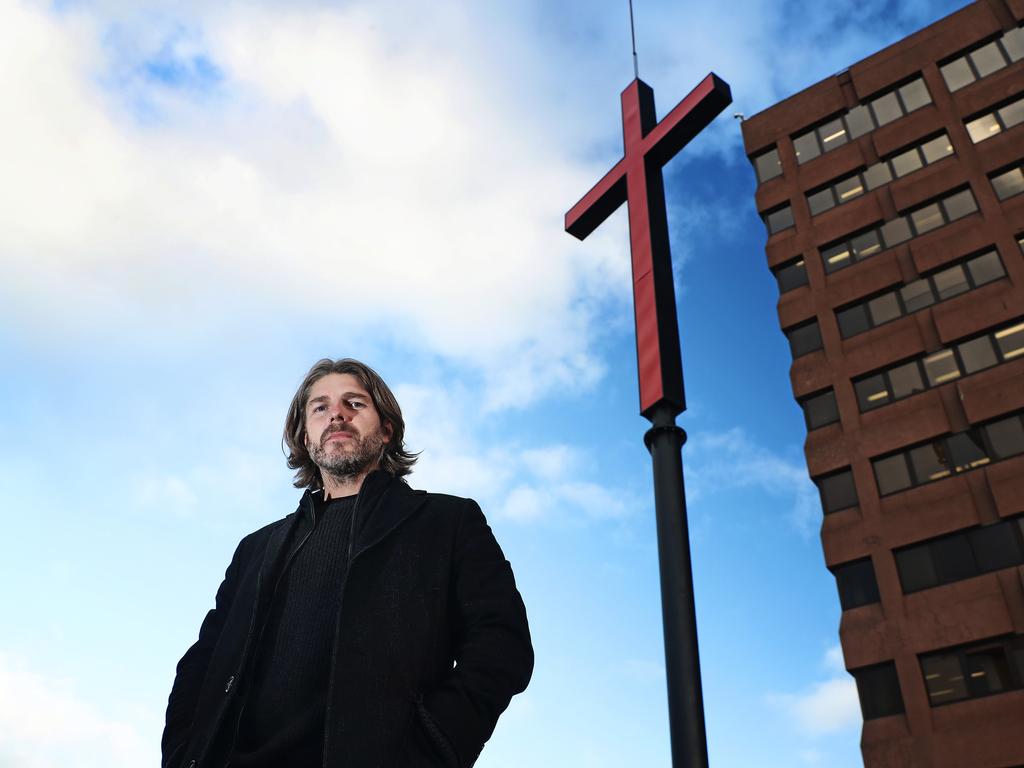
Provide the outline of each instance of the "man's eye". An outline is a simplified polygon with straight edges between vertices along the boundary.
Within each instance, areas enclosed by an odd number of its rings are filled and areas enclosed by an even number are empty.
[[[365,403],[358,401],[350,401],[350,407],[357,410],[365,407]]]
[[[316,413],[321,411],[322,410],[326,410],[326,405],[322,404],[318,405],[313,408],[313,413]]]

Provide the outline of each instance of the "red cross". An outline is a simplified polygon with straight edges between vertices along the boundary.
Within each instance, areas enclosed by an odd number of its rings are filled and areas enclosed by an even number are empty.
[[[621,94],[625,156],[565,215],[565,230],[582,241],[627,199],[631,250],[641,414],[650,418],[654,408],[660,404],[671,405],[673,417],[685,409],[685,403],[662,170],[662,166],[672,158],[732,101],[729,85],[711,73],[658,124],[656,117],[653,90],[637,78]]]

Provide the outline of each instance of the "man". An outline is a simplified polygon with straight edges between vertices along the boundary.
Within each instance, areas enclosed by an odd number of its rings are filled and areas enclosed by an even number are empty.
[[[394,394],[374,371],[356,360],[324,360],[314,364],[291,401],[284,432],[289,467],[297,470],[295,486],[307,488],[294,513],[247,536],[239,544],[196,641],[180,661],[169,699],[162,742],[163,768],[417,768],[421,766],[471,767],[513,695],[524,690],[532,673],[533,655],[525,612],[511,569],[475,501],[411,490],[404,480],[417,458],[404,447],[404,422]]]

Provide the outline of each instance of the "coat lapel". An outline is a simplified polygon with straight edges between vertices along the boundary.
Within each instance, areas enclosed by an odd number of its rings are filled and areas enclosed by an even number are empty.
[[[360,492],[356,507],[356,530],[352,556],[353,560],[362,552],[378,543],[421,507],[426,502],[426,494],[420,491],[414,491],[404,482],[393,477],[383,470],[377,470],[366,477]]]

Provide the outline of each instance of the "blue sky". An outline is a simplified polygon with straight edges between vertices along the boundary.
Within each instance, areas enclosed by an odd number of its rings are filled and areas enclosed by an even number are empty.
[[[409,445],[423,454],[412,485],[478,498],[515,569],[531,620],[538,660],[531,688],[513,701],[478,766],[668,766],[669,760],[651,478],[637,403],[625,216],[621,210],[582,244],[562,231],[562,215],[620,156],[619,94],[632,77],[626,2],[413,3],[148,3],[0,0],[0,90],[6,101],[0,136],[0,497],[5,526],[0,552],[5,609],[0,625],[0,765],[24,768],[154,765],[174,664],[194,638],[238,538],[293,509],[298,496],[278,446],[286,405],[307,367],[323,355],[368,361],[393,385],[407,414]],[[764,232],[753,206],[754,180],[732,112],[752,114],[960,7],[962,2],[771,3],[755,0],[700,5],[636,0],[640,76],[654,88],[661,116],[712,69],[732,85],[735,104],[665,169],[689,409],[682,419],[710,753],[714,766],[858,766],[860,711],[838,647],[839,603],[818,542],[821,510],[802,461],[803,421],[788,388],[788,350],[775,320],[776,289],[764,262]]]

